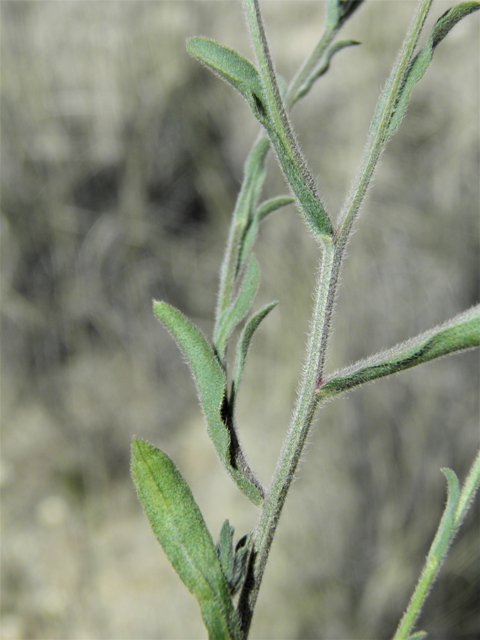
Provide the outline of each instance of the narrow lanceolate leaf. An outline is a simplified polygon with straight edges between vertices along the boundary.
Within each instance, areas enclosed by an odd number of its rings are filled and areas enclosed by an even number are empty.
[[[279,209],[295,202],[294,198],[286,196],[281,196],[274,198],[270,199],[262,203],[258,208],[255,214],[255,216],[259,222],[260,222],[271,213],[275,212]]]
[[[221,270],[220,287],[216,312],[217,323],[219,317],[231,303],[232,292],[236,279],[248,257],[248,253],[244,251],[244,240],[248,229],[254,222],[254,214],[257,201],[265,179],[265,160],[270,145],[268,137],[264,131],[258,138],[245,164],[243,183],[235,205],[234,218],[230,230],[227,247]]]
[[[220,459],[230,476],[245,495],[256,505],[261,504],[261,496],[257,487],[232,465],[230,445],[231,439],[229,431],[222,418],[222,409],[224,405],[226,382],[225,374],[211,347],[199,329],[184,316],[181,312],[164,302],[154,301],[154,312],[158,319],[164,324],[178,344],[193,372],[197,384],[200,400],[206,417],[208,432]]]
[[[265,48],[258,44],[257,29],[252,32],[261,68],[261,75],[252,64],[237,52],[207,38],[197,37],[189,39],[187,43],[187,51],[234,86],[247,100],[255,116],[266,128],[288,182],[297,200],[300,209],[316,236],[331,236],[332,232],[330,221],[317,193],[314,181],[307,167],[291,129],[279,88],[264,38]],[[259,8],[255,0],[246,0],[247,12],[249,16]],[[264,35],[259,12],[259,23]],[[261,52],[267,52],[266,56]]]
[[[455,516],[459,500],[460,490],[458,479],[455,473],[449,469],[442,469],[448,484],[448,494],[447,503],[434,539],[431,545],[421,574],[408,606],[398,626],[393,640],[409,640],[411,632],[420,613],[431,587],[439,573],[449,547],[457,531]]]
[[[423,631],[419,631],[410,636],[409,636],[408,640],[425,640],[426,637],[427,639],[427,632]]]
[[[192,323],[178,310],[164,302],[154,301],[154,311],[156,316],[167,328],[179,346],[192,370],[197,384],[200,400],[207,419],[209,434],[222,461],[228,457],[229,441],[229,434],[221,419],[221,409],[224,398],[226,382],[225,374],[206,339],[198,328]]]
[[[250,533],[242,537],[234,547],[233,540],[234,529],[227,519],[223,525],[221,530],[219,543],[217,545],[217,550],[223,572],[232,595],[237,593],[246,575],[248,557],[251,549],[251,544],[252,534]]]
[[[464,17],[480,9],[480,2],[476,1],[471,1],[467,2],[463,2],[448,10],[439,18],[433,28],[426,45],[413,59],[400,94],[398,100],[397,104],[386,133],[386,138],[390,137],[397,129],[407,107],[413,87],[423,76],[432,60],[434,51],[436,47],[445,37],[454,26]]]
[[[335,54],[345,48],[358,45],[361,43],[353,40],[342,40],[332,45],[326,52],[318,65],[299,88],[292,100],[292,104],[306,95],[310,90],[315,82],[329,70],[331,60]]]
[[[233,539],[234,527],[230,525],[228,519],[223,522],[220,534],[220,538],[216,548],[219,558],[221,567],[228,584],[228,576],[233,575],[235,554],[233,544]]]
[[[239,387],[243,374],[246,358],[251,341],[256,330],[261,322],[278,303],[279,302],[274,302],[265,306],[252,316],[247,322],[238,340],[236,354],[234,374],[232,389],[232,402],[233,402]]]
[[[260,223],[269,215],[280,208],[296,202],[294,198],[286,196],[282,196],[271,199],[264,202],[258,207],[253,215],[243,239],[240,256],[240,264],[242,264],[247,258],[251,252],[259,232]]]
[[[321,400],[336,395],[354,387],[385,376],[390,375],[460,350],[464,350],[480,346],[480,304],[457,316],[448,322],[394,347],[390,350],[376,355],[364,361],[359,362],[344,370],[338,372],[320,386],[318,392]]]
[[[259,72],[263,89],[262,95],[265,118],[260,120],[267,130],[273,146],[277,154],[281,167],[296,199],[300,210],[317,238],[330,237],[333,233],[329,217],[318,195],[314,181],[294,135],[281,92],[269,50],[259,6],[258,0],[245,0],[247,15],[259,66]]]
[[[213,40],[202,37],[194,37],[187,40],[187,49],[190,54],[195,57],[231,84],[245,97],[257,118],[262,122],[265,120],[265,110],[263,90],[259,74],[253,65],[236,51],[224,46]]]
[[[458,479],[454,471],[447,468],[441,469],[447,480],[448,490],[447,503],[435,538],[430,549],[429,555],[437,559],[444,556],[456,532],[455,515],[460,495],[460,487]]]
[[[245,316],[250,308],[257,290],[259,281],[259,270],[255,258],[251,254],[248,264],[245,275],[236,298],[232,303],[222,314],[219,319],[215,330],[214,341],[217,352],[222,360],[224,355],[227,342],[236,326]]]
[[[364,0],[328,0],[327,5],[327,10],[326,21],[329,28],[337,30],[344,24],[359,7]]]
[[[189,590],[198,601],[204,621],[211,639],[237,639],[241,637],[239,623],[231,597],[229,586],[223,573],[216,548],[200,511],[187,484],[170,458],[165,454],[146,442],[134,438],[132,449],[132,475],[140,501],[155,534],[173,567]]]

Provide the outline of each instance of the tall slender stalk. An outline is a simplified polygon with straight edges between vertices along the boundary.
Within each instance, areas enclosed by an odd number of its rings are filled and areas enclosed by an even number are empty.
[[[189,52],[233,85],[246,99],[265,130],[259,135],[245,166],[244,180],[234,213],[222,269],[213,344],[181,313],[164,302],[154,302],[154,311],[178,343],[195,376],[208,430],[222,465],[241,491],[261,510],[256,530],[233,545],[233,529],[226,520],[216,547],[186,483],[169,457],[149,445],[135,440],[132,455],[132,472],[141,501],[156,535],[184,583],[198,599],[210,637],[246,640],[277,526],[319,403],[352,387],[451,353],[480,345],[480,305],[415,338],[326,378],[324,368],[338,283],[346,247],[383,149],[399,124],[414,84],[423,76],[438,43],[461,18],[480,8],[480,2],[466,1],[449,10],[437,21],[423,50],[413,56],[433,0],[422,0],[375,111],[366,148],[350,193],[341,212],[337,229],[325,208],[296,139],[288,111],[328,67],[331,55],[355,41],[332,43],[341,26],[364,0],[328,0],[325,31],[287,91],[276,76],[260,11],[259,0],[244,0],[259,69],[238,53],[206,38],[191,38],[187,45]],[[261,486],[247,462],[235,427],[235,402],[250,342],[257,327],[277,303],[268,304],[248,318],[238,339],[232,384],[227,384],[227,343],[249,312],[258,284],[259,272],[252,250],[261,220],[271,211],[294,200],[319,244],[321,255],[303,372],[288,433],[268,491]],[[400,627],[401,634],[395,640],[406,640],[452,540],[480,484],[480,461],[478,457],[461,493],[453,470],[444,470],[448,483],[448,502],[423,573]],[[273,148],[294,198],[280,197],[257,205],[265,177],[265,160],[270,144]],[[241,588],[236,610],[231,598]]]
[[[327,241],[324,245],[317,285],[317,291],[310,333],[307,347],[309,356],[306,361],[302,382],[288,436],[278,462],[273,481],[265,500],[255,535],[254,548],[253,582],[247,583],[240,597],[238,608],[243,633],[247,637],[250,624],[269,553],[281,512],[296,471],[303,448],[318,402],[315,392],[323,361],[326,331],[325,323],[328,316],[326,312],[328,306],[332,304],[331,295],[332,288],[331,283],[334,270],[334,252],[333,243]]]
[[[379,159],[388,139],[387,133],[391,119],[399,99],[399,95],[404,84],[414,52],[433,0],[422,0],[400,53],[396,64],[386,84],[388,92],[384,98],[383,108],[374,130],[370,135],[355,183],[343,208],[340,219],[340,225],[336,234],[336,243],[340,250],[339,259],[342,259],[352,228],[362,205]]]
[[[243,635],[247,637],[265,567],[284,503],[300,459],[306,438],[318,405],[318,396],[316,392],[322,383],[323,368],[328,345],[329,331],[339,277],[345,250],[352,227],[361,207],[379,159],[387,141],[387,130],[407,74],[412,57],[433,0],[423,0],[419,7],[396,64],[387,83],[388,91],[385,97],[381,114],[371,135],[351,194],[344,208],[344,212],[334,242],[324,238],[322,245],[322,262],[317,282],[316,299],[306,353],[306,362],[293,416],[285,444],[276,467],[272,483],[261,513],[254,540],[254,554],[253,579],[246,582],[238,606]],[[256,0],[252,0],[252,7],[258,7]],[[264,65],[268,66],[268,51]],[[259,31],[264,36],[262,27]],[[264,51],[267,45],[263,42]]]

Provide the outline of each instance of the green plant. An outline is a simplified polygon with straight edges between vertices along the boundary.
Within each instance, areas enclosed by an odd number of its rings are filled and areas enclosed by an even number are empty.
[[[245,165],[244,179],[234,212],[223,264],[212,345],[182,313],[164,302],[154,302],[154,312],[176,340],[192,370],[206,418],[208,431],[224,469],[249,500],[261,509],[257,529],[233,543],[233,529],[226,520],[216,546],[188,486],[169,457],[146,442],[134,438],[132,453],[132,473],[140,499],[155,534],[176,571],[199,603],[210,638],[246,638],[279,518],[299,462],[312,420],[320,405],[349,389],[451,353],[480,346],[480,304],[441,326],[329,376],[325,372],[325,360],[336,293],[347,243],[383,149],[400,124],[415,84],[422,78],[439,43],[459,20],[480,8],[480,2],[462,2],[443,14],[436,22],[424,47],[415,52],[432,0],[422,0],[394,68],[382,92],[372,120],[365,152],[353,187],[335,225],[324,205],[296,140],[288,114],[295,103],[308,93],[313,83],[327,71],[332,57],[340,50],[359,43],[350,40],[334,41],[341,28],[364,0],[328,0],[324,32],[317,45],[288,87],[276,74],[270,56],[258,0],[244,0],[258,65],[258,69],[238,53],[208,38],[190,38],[187,51],[235,87],[244,96],[263,128]],[[249,347],[256,329],[277,303],[268,304],[247,318],[260,280],[253,249],[260,223],[268,214],[294,201],[322,250],[304,369],[290,428],[269,489],[263,487],[248,463],[239,439],[235,418],[235,406]],[[415,592],[395,636],[395,640],[424,637],[426,633],[412,631],[425,599],[480,484],[480,453],[462,487],[452,469],[443,469],[448,485],[448,502]],[[258,204],[265,176],[265,160],[270,147],[274,149],[293,197],[281,196]],[[237,342],[233,370],[228,376],[227,347],[234,331],[244,322]],[[236,608],[232,598],[239,592]]]

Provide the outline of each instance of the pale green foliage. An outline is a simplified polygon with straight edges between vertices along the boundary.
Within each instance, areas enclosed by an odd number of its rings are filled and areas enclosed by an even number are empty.
[[[275,75],[269,74],[268,58],[265,54],[262,39],[254,39],[260,64],[260,73],[244,58],[234,51],[205,38],[193,38],[188,41],[188,51],[236,87],[248,101],[254,114],[265,128],[269,136],[299,207],[304,214],[315,235],[320,237],[331,235],[331,224],[318,196],[314,183],[292,132]],[[248,15],[255,15],[255,8],[246,2]]]
[[[239,589],[246,574],[248,560],[251,547],[251,533],[241,538],[234,547],[233,540],[234,529],[227,519],[221,529],[219,542],[217,548],[221,566],[229,587],[231,594],[235,595]]]
[[[232,397],[237,393],[243,374],[246,359],[249,347],[254,334],[260,323],[278,303],[276,301],[265,306],[256,313],[247,321],[239,338],[237,343],[237,347],[234,372],[234,378],[232,386]]]
[[[231,446],[231,436],[222,415],[222,411],[224,407],[226,382],[225,374],[219,362],[212,349],[203,335],[181,312],[166,303],[154,301],[154,311],[157,317],[163,322],[177,342],[193,371],[198,387],[200,399],[207,419],[208,431],[220,459],[230,476],[237,484],[243,493],[255,504],[260,504],[261,496],[257,486],[247,478],[243,472],[233,465]]]
[[[442,326],[430,330],[404,343],[399,344],[386,352],[377,354],[367,361],[363,361],[354,365],[344,372],[340,371],[327,380],[319,389],[319,396],[323,399],[341,393],[361,384],[389,375],[393,374],[454,352],[476,347],[480,345],[480,304],[457,316]]]
[[[246,161],[243,184],[237,200],[222,268],[213,344],[179,311],[164,302],[154,302],[154,313],[175,338],[194,374],[209,433],[223,466],[242,492],[262,510],[256,532],[245,535],[234,547],[233,528],[226,519],[216,548],[190,491],[169,457],[146,443],[134,440],[131,468],[139,496],[155,533],[176,571],[198,600],[211,638],[246,638],[275,531],[315,413],[321,402],[359,385],[417,366],[451,353],[480,346],[480,306],[476,306],[434,329],[327,377],[324,371],[333,308],[345,249],[381,153],[403,117],[414,85],[421,79],[431,61],[434,49],[460,19],[480,8],[480,2],[464,2],[446,12],[435,25],[424,48],[415,52],[432,0],[422,1],[374,114],[367,146],[356,180],[341,213],[338,228],[334,229],[296,140],[287,109],[308,93],[314,82],[326,72],[335,53],[358,42],[350,40],[332,42],[343,24],[362,5],[362,0],[328,0],[324,34],[289,87],[277,77],[269,49],[258,0],[244,0],[258,67],[236,52],[210,39],[197,37],[188,40],[187,51],[239,90],[264,128]],[[322,249],[305,365],[287,438],[268,492],[261,486],[247,462],[239,440],[235,420],[236,402],[252,338],[259,325],[277,303],[270,303],[248,317],[237,340],[233,376],[228,386],[228,344],[249,313],[259,284],[259,270],[252,252],[260,224],[268,214],[294,201]],[[462,488],[453,470],[443,469],[448,485],[448,501],[420,579],[394,640],[421,640],[426,632],[411,633],[425,599],[480,484],[480,454]],[[265,161],[270,144],[275,152],[293,198],[282,196],[258,203],[265,176]],[[240,591],[236,614],[230,595]]]
[[[240,289],[237,296],[228,308],[224,310],[218,321],[215,331],[214,337],[214,341],[219,357],[223,360],[228,339],[231,335],[235,328],[244,318],[250,308],[257,290],[259,281],[259,272],[256,260],[251,254],[244,277],[240,285]]]
[[[265,99],[261,81],[258,72],[252,64],[237,52],[210,39],[195,36],[187,41],[187,51],[230,83],[246,98],[256,117],[263,123],[265,119]]]
[[[325,74],[329,69],[331,60],[336,53],[350,46],[355,46],[361,44],[357,41],[351,40],[344,40],[336,43],[327,50],[324,57],[317,67],[313,69],[313,71],[298,90],[295,96],[296,101],[308,93],[315,81]]]
[[[294,199],[290,197],[282,196],[281,197],[273,198],[264,202],[258,208],[255,215],[259,222],[263,220],[271,213],[279,209],[280,208],[288,205],[294,203]]]
[[[258,234],[259,224],[257,202],[265,177],[265,161],[269,146],[267,135],[261,135],[254,146],[246,163],[243,183],[237,199],[224,260],[222,265],[218,305],[216,311],[217,321],[225,309],[231,304],[238,278],[247,261],[254,242]]]
[[[326,19],[326,26],[331,28],[338,29],[350,18],[353,12],[357,10],[364,0],[328,0],[327,4]]]
[[[132,474],[140,500],[154,532],[173,566],[187,587],[199,602],[205,623],[211,638],[240,638],[240,629],[227,582],[221,567],[217,551],[198,507],[187,484],[171,460],[164,453],[145,442],[135,438],[132,447]]]
[[[480,8],[479,1],[471,1],[461,3],[448,10],[438,19],[433,28],[427,43],[411,62],[402,85],[387,129],[385,133],[385,140],[395,133],[402,119],[408,104],[413,87],[424,75],[432,59],[435,48],[445,37],[452,28],[464,17]],[[390,82],[387,82],[372,123],[372,133],[377,125],[387,95],[390,88]]]
[[[416,588],[413,594],[408,607],[399,625],[393,640],[412,640],[412,638],[424,638],[427,634],[423,632],[409,636],[410,632],[420,614],[423,604],[434,581],[443,563],[449,548],[468,510],[480,483],[480,451],[476,457],[466,480],[461,490],[456,474],[450,469],[441,469],[447,479],[448,489],[447,503],[435,537],[432,543]]]

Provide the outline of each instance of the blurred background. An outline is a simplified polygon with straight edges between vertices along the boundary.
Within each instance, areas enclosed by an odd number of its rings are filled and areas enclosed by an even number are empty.
[[[168,300],[211,336],[219,267],[245,158],[259,130],[245,100],[187,55],[184,40],[193,34],[212,37],[253,59],[241,4],[235,1],[1,1],[2,150],[1,247],[2,341],[1,412],[2,426],[2,638],[16,640],[206,638],[198,606],[169,565],[140,508],[129,473],[130,444],[134,433],[167,451],[189,483],[215,539],[227,516],[240,536],[254,528],[258,514],[226,476],[207,437],[190,374],[177,347],[152,314],[151,298]],[[456,355],[382,381],[330,403],[319,414],[277,534],[252,627],[251,638],[381,639],[391,637],[413,587],[445,503],[446,482],[439,469],[448,465],[463,479],[479,445],[478,353]],[[383,159],[350,247],[341,286],[328,365],[329,371],[437,325],[479,301],[479,15],[460,22],[441,45]],[[262,279],[254,308],[275,299],[281,302],[260,328],[252,348],[239,401],[239,430],[251,463],[267,485],[286,431],[301,368],[318,258],[317,247],[294,208],[285,208],[265,221],[256,251]],[[330,70],[292,114],[299,138],[331,214],[336,216],[355,173],[374,106],[415,9],[416,2],[366,1],[341,34],[363,44],[339,53]],[[454,545],[424,611],[420,627],[437,640],[472,640],[480,636],[478,501]],[[321,33],[323,2],[263,0],[265,21],[278,71],[289,80]],[[275,160],[271,156],[264,198],[287,193]],[[451,3],[435,2],[428,28]]]

